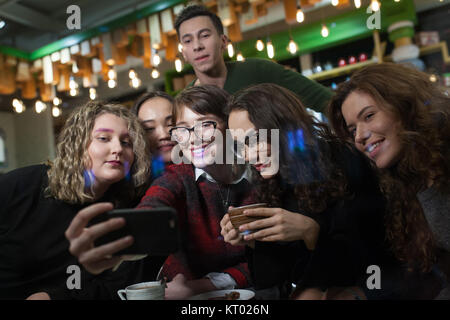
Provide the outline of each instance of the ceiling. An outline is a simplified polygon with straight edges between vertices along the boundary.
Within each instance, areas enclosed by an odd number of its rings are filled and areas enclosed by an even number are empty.
[[[69,30],[66,25],[66,19],[71,15],[66,12],[69,5],[78,5],[81,10],[81,27],[83,31],[98,27],[149,6],[159,3],[163,4],[168,1],[142,0],[24,0],[0,0],[0,18],[6,22],[6,26],[0,30],[0,46],[8,46],[26,52],[32,52],[46,45],[68,36],[76,33],[78,30]],[[282,20],[275,22],[263,19],[254,26],[243,31],[243,40],[255,38],[266,33],[269,28],[273,33],[288,29],[288,25]],[[126,65],[121,66],[118,72],[128,70],[131,66],[146,75],[141,77],[147,88],[151,90],[154,82],[148,74],[148,70],[142,68],[141,60],[130,57]],[[418,12],[450,3],[450,0],[414,0]],[[101,97],[107,99],[132,94],[132,89],[124,87],[109,91],[104,84],[100,84],[99,91],[104,87],[105,94]],[[320,15],[316,12],[311,12],[311,20],[318,19],[322,16],[326,16],[340,14],[329,4],[331,0],[323,0],[320,5],[324,5]],[[11,111],[11,97],[0,95],[0,111]],[[67,103],[83,103],[77,98],[68,98]],[[352,10],[354,6],[349,6],[339,11]],[[363,4],[368,4],[370,0],[363,0]],[[167,69],[173,69],[173,65],[167,65]],[[163,79],[157,80],[162,83]]]

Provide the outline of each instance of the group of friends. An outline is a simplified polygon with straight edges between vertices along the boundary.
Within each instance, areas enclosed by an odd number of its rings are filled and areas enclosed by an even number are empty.
[[[120,105],[95,101],[78,108],[69,117],[59,136],[56,158],[52,162],[13,170],[0,178],[0,299],[117,299],[116,290],[138,282],[167,278],[166,299],[186,299],[200,293],[220,289],[253,288],[261,298],[276,299],[450,299],[448,283],[450,272],[450,97],[423,73],[409,67],[390,63],[374,64],[356,72],[333,93],[319,84],[268,60],[250,58],[243,62],[224,62],[223,53],[228,41],[219,18],[202,6],[192,5],[178,15],[175,25],[185,60],[193,66],[197,79],[174,98],[163,92],[148,93],[139,98],[132,110]],[[172,207],[177,211],[182,248],[166,257],[135,257],[115,254],[133,244],[133,235],[96,247],[95,240],[125,225],[124,219],[116,218],[95,224],[91,221],[112,208],[143,208]],[[267,207],[247,210],[243,214],[263,218],[235,229],[230,221],[229,208],[264,202]],[[82,272],[80,289],[67,288],[67,267],[71,265],[80,265]],[[381,284],[374,288],[367,283],[369,266],[377,266],[381,272]],[[329,123],[321,123],[308,112],[307,108],[326,113]],[[231,163],[224,158],[230,151],[236,156]]]

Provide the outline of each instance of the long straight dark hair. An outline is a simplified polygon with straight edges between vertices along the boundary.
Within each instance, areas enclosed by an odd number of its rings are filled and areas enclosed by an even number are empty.
[[[249,119],[254,125],[256,129],[279,129],[279,171],[276,176],[266,180],[259,178],[259,186],[260,201],[268,201],[272,206],[281,204],[280,183],[286,183],[295,186],[294,190],[298,203],[299,208],[311,212],[322,212],[330,203],[346,195],[347,182],[342,169],[334,164],[331,146],[332,142],[339,143],[337,138],[333,136],[326,125],[317,121],[310,115],[297,96],[289,90],[274,84],[259,84],[245,89],[235,94],[229,102],[227,111],[228,115],[234,110],[244,110],[248,112]],[[256,176],[260,176],[258,172]]]

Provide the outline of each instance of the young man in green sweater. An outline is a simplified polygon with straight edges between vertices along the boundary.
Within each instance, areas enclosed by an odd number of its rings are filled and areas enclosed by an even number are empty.
[[[175,24],[179,40],[182,45],[182,53],[186,62],[192,65],[197,79],[190,84],[190,86],[208,84],[220,87],[232,94],[237,91],[251,85],[261,83],[275,83],[292,91],[298,95],[305,106],[319,112],[323,112],[332,96],[332,91],[316,82],[309,79],[296,72],[286,69],[282,66],[269,60],[254,58],[248,58],[243,62],[224,62],[223,53],[228,43],[228,39],[224,32],[222,23],[219,17],[203,6],[193,5],[185,8],[177,17]]]

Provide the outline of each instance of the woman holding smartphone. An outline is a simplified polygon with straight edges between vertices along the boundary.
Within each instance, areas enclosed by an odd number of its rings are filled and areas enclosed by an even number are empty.
[[[250,217],[257,216],[263,218],[240,226],[239,231],[252,231],[244,236],[234,229],[227,214],[221,221],[222,231],[225,241],[235,245],[248,245],[250,269],[256,289],[279,288],[281,297],[300,299],[326,299],[333,295],[341,298],[360,299],[365,298],[364,293],[356,287],[365,280],[367,267],[372,264],[379,265],[390,263],[389,258],[384,256],[382,219],[384,214],[384,203],[374,178],[364,158],[358,155],[349,145],[340,143],[325,125],[314,120],[294,94],[274,84],[262,84],[247,88],[235,94],[229,103],[229,129],[249,138],[236,135],[241,156],[252,165],[257,179],[258,202],[268,203],[269,207],[247,210],[243,213]],[[279,150],[272,150],[273,140],[261,138],[262,129],[279,132]],[[274,160],[279,163],[279,171],[270,167]],[[296,290],[291,293],[291,284],[295,284]],[[238,142],[247,142],[240,147]]]
[[[142,194],[142,189],[149,175],[149,156],[142,128],[136,116],[123,106],[94,102],[90,102],[84,106],[77,108],[66,122],[59,137],[56,159],[48,164],[31,166],[12,171],[0,177],[0,200],[2,204],[0,211],[0,299],[23,299],[36,292],[67,289],[66,284],[68,276],[67,267],[78,264],[69,252],[69,245],[64,236],[64,232],[77,211],[90,204],[102,201],[113,201],[116,207],[127,207],[135,205]],[[85,277],[83,272],[82,280],[82,290],[74,290],[81,296],[88,298],[96,295],[113,298],[109,291],[102,284],[102,280]]]

